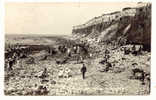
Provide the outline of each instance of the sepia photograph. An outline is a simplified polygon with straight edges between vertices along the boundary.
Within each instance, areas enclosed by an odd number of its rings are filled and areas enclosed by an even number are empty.
[[[5,36],[4,59],[4,95],[9,96],[95,96],[118,95],[150,95],[151,91],[151,18],[152,2],[5,2],[4,8],[5,10]]]

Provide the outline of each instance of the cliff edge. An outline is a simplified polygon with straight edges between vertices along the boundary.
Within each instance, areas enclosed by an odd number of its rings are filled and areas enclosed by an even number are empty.
[[[140,2],[142,3],[138,3],[136,7],[132,8],[128,7],[121,10],[123,11],[119,11],[107,14],[104,14],[98,17],[94,17],[94,18],[81,25],[74,26],[72,32],[73,36],[77,37],[78,38],[85,39],[88,41],[96,42],[101,43],[99,42],[108,43],[114,43],[119,45],[130,44],[138,44],[143,45],[145,51],[146,50],[150,50],[151,48],[151,3],[144,3]]]

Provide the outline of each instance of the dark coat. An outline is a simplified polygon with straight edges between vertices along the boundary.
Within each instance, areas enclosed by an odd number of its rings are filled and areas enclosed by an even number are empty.
[[[81,68],[81,72],[84,73],[88,70],[87,69],[85,65],[83,63],[83,67]]]

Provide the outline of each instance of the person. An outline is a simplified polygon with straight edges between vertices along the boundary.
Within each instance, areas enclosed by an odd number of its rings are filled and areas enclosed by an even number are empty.
[[[79,59],[80,63],[83,63],[83,58],[80,54]]]
[[[73,47],[75,55],[77,52],[77,46],[76,45],[74,46]]]
[[[69,47],[67,51],[68,57],[71,57],[71,49]]]
[[[87,70],[86,66],[85,65],[84,63],[82,69],[81,67],[82,78],[85,79],[85,74]]]
[[[38,76],[43,79],[47,77],[48,77],[47,68],[44,68],[44,71],[43,71],[41,76]]]
[[[14,63],[12,59],[10,60],[9,61],[9,70],[13,70],[13,63]]]

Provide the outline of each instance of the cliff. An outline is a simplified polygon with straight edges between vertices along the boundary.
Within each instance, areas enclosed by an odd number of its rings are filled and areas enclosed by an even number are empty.
[[[127,8],[122,9],[122,11],[119,11],[107,14],[104,14],[98,17],[96,17],[88,21],[82,25],[74,26],[72,32],[73,35],[80,38],[84,38],[89,41],[100,42],[113,42],[121,45],[128,44],[139,44],[143,45],[144,49],[146,50],[146,49],[150,50],[151,46],[151,4],[149,3],[138,3],[138,5],[134,8],[127,7]]]

